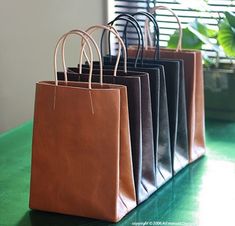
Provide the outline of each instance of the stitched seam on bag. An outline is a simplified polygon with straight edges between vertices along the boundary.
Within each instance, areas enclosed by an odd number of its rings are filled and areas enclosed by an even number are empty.
[[[91,90],[89,90],[89,94],[90,102],[92,113],[94,116],[94,109],[92,95]]]
[[[56,97],[57,91],[56,93],[57,90],[55,85],[54,90],[53,103],[53,110],[55,110],[56,106]]]

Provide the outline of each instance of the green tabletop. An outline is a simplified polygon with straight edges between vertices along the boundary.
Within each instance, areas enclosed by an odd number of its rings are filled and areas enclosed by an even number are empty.
[[[207,149],[208,147],[207,155],[184,169],[174,178],[159,190],[146,201],[125,217],[118,225],[178,225],[213,226],[235,226],[235,123],[230,123],[211,121],[207,121],[206,124]],[[11,226],[15,225],[22,226],[74,226],[81,225],[92,226],[113,225],[113,224],[101,221],[90,219],[36,211],[31,211],[28,206],[30,175],[31,148],[32,130],[32,122],[28,122],[20,126],[7,132],[0,134],[0,226]]]

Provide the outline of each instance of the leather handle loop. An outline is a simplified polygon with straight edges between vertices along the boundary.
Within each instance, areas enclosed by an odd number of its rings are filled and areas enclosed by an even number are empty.
[[[61,42],[63,46],[62,49],[62,63],[65,77],[65,81],[67,84],[68,80],[67,69],[64,56],[64,49],[65,42],[68,37],[69,36],[73,34],[77,35],[83,38],[88,46],[90,56],[92,65],[90,66],[89,77],[89,89],[91,89],[92,74],[93,64],[93,54],[90,43],[89,44],[88,37],[91,41],[93,38],[89,36],[90,35],[85,32],[80,30],[75,30],[68,32],[61,36],[57,42],[54,53],[54,68],[55,84],[58,85],[57,70],[57,56],[59,47],[61,44]]]
[[[182,36],[183,38],[182,26],[179,18],[175,12],[171,9],[168,7],[161,5],[160,6],[156,6],[152,8],[150,8],[149,12],[152,13],[153,13],[157,10],[167,10],[172,13],[175,17],[177,21],[179,28],[179,38],[177,46],[176,51],[177,52],[182,50]],[[148,17],[145,22],[145,26],[147,30],[148,36],[151,40],[149,33]]]
[[[119,46],[118,51],[117,58],[114,70],[114,76],[116,76],[120,59],[121,53],[121,47],[123,48],[124,58],[124,70],[126,74],[127,72],[127,53],[125,45],[123,41],[117,31],[113,26],[107,25],[109,26],[103,25],[95,25],[90,27],[85,31],[90,34],[91,34],[96,31],[96,30],[101,29],[107,30],[114,34],[118,40]],[[81,52],[81,56],[84,50],[84,44]],[[85,54],[84,54],[85,56],[87,55]]]
[[[159,31],[159,27],[155,18],[151,13],[147,12],[138,12],[131,15],[133,16],[142,15],[147,17],[147,19],[151,20],[151,21],[154,25],[155,30],[157,38],[157,42],[156,51],[157,55],[156,58],[159,59],[160,59],[160,54],[159,37],[160,33]],[[144,27],[145,29],[144,41],[144,45],[145,49],[147,45],[147,35],[146,35],[148,30],[146,30],[146,26]]]
[[[113,25],[116,21],[121,20],[127,21],[132,24],[135,29],[136,29],[138,37],[138,49],[136,58],[135,63],[135,67],[136,67],[138,60],[140,52],[140,42],[141,40],[143,45],[143,34],[140,26],[135,18],[129,14],[119,14],[115,19],[108,23],[108,25]],[[110,53],[111,49],[110,42],[110,38],[109,41],[109,46],[108,44],[109,55],[111,55]],[[102,42],[104,34],[103,32],[101,41],[101,45],[102,47]],[[125,44],[127,45],[127,40],[125,40]],[[143,58],[143,50],[142,52],[142,60]],[[101,49],[102,51],[102,48]]]
[[[82,31],[90,40],[93,44],[94,45],[98,55],[98,57],[100,61],[101,63],[102,61],[102,60],[98,45],[97,44],[93,38],[86,32]],[[65,61],[64,54],[65,56],[64,52],[66,40],[66,38],[64,38],[62,46],[62,57],[63,61]],[[102,69],[103,65],[101,64],[100,63],[101,68],[100,73],[100,82],[102,86],[103,84],[103,67]],[[80,61],[79,70],[79,74],[82,74],[82,58],[83,54],[80,54]],[[76,30],[72,30],[69,32],[75,32],[75,33],[80,30],[78,30],[74,29]],[[92,71],[93,69],[93,63],[92,64]],[[82,53],[82,48],[80,52]],[[93,60],[91,61],[93,62]],[[91,65],[90,66],[91,68]]]

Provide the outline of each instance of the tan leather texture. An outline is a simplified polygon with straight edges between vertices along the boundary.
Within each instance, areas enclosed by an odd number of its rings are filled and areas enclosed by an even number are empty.
[[[203,74],[202,57],[200,51],[186,50],[182,50],[177,52],[172,49],[166,49],[162,48],[160,52],[160,57],[168,59],[180,59],[184,60],[184,65],[186,92],[187,119],[188,124],[189,144],[189,157],[191,162],[199,158],[206,153],[205,139],[205,121],[204,114],[205,116],[204,107],[204,89]],[[150,47],[144,51],[144,57],[153,59],[155,53],[156,47]],[[133,45],[131,48],[133,49]],[[130,50],[127,51],[130,52]]]
[[[127,91],[125,86],[120,85],[104,84],[101,88],[100,84],[92,83],[92,89],[88,89],[88,84],[80,82],[60,82],[57,87],[54,82],[37,82],[36,87],[32,153],[31,179],[30,194],[30,208],[40,210],[87,217],[105,220],[114,222],[118,221],[136,206],[136,201],[133,174],[131,151],[127,95]]]

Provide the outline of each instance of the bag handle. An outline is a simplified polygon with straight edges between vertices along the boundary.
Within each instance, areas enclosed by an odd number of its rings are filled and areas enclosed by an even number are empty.
[[[139,57],[141,51],[141,62],[143,65],[143,52],[144,38],[143,33],[141,27],[135,17],[130,14],[125,13],[121,13],[123,14],[120,14],[113,20],[109,23],[107,23],[113,25],[114,23],[115,22],[119,20],[123,20],[127,22],[127,23],[130,22],[135,29],[137,33],[138,37],[138,50],[136,55],[135,66],[136,68]],[[123,37],[125,41],[125,45],[128,46],[127,42],[127,38],[123,30]],[[111,48],[110,39],[109,40],[109,53]],[[140,48],[140,43],[142,43],[142,48]]]
[[[117,59],[114,70],[114,76],[118,75],[117,74],[118,66],[120,60],[121,52],[121,47],[123,48],[124,56],[124,72],[127,73],[127,53],[125,45],[123,41],[117,31],[113,26],[107,25],[109,26],[103,25],[94,25],[96,26],[92,26],[87,29],[86,32],[90,34],[90,35],[94,32],[99,29],[102,29],[107,30],[113,33],[116,37],[118,39],[119,45],[117,57]],[[80,54],[82,57],[84,51],[85,43],[83,43],[82,49]],[[87,56],[85,52],[84,54],[87,60]]]
[[[156,20],[152,14],[148,12],[140,11],[141,12],[137,12],[131,15],[133,16],[133,17],[138,15],[142,15],[147,17],[154,25],[155,30],[157,38],[157,59],[160,59],[160,55],[159,38],[159,27]],[[144,39],[143,48],[145,47],[148,40],[146,39],[148,38],[146,34],[146,30],[145,28],[145,32]],[[124,32],[123,32],[125,36],[124,36],[126,40],[126,31],[128,22],[127,22],[124,29]],[[142,50],[143,52],[143,49]],[[142,56],[143,58],[143,55]]]
[[[165,6],[161,5],[160,6],[156,6],[152,8],[150,8],[149,12],[153,14],[156,10],[167,10],[171,12],[173,14],[177,21],[179,28],[179,38],[177,46],[176,51],[177,52],[182,50],[182,38],[183,34],[182,30],[182,26],[178,16],[177,15],[173,10]],[[149,40],[151,40],[149,27],[148,22],[148,20],[149,22],[148,17],[145,22],[145,27],[147,32],[146,33],[148,36]],[[150,46],[152,46],[151,44]]]
[[[138,39],[138,47],[137,56],[135,62],[135,68],[137,65],[138,59],[140,52],[140,42],[141,40],[143,44],[143,34],[140,26],[138,22],[134,17],[129,14],[119,14],[115,19],[108,23],[108,25],[113,25],[115,21],[122,20],[130,22],[136,30],[137,31]],[[110,58],[111,60],[111,51],[110,36],[109,38],[108,47]],[[101,52],[102,50],[102,44],[103,42],[104,32],[103,32],[101,40]],[[127,46],[127,41],[125,38],[125,43]],[[143,56],[143,51],[142,54]],[[128,18],[125,18],[126,17]]]
[[[94,39],[86,32],[84,31],[82,31],[91,41],[95,47],[95,48],[97,52],[100,64],[100,84],[103,85],[103,67],[101,54],[98,46]],[[80,61],[79,66],[79,74],[82,74],[82,59],[83,53],[82,55],[83,51],[83,45],[82,45],[80,53],[82,54],[80,54],[79,63]],[[64,38],[62,46],[62,60],[65,61],[64,54],[65,56],[64,52],[65,48],[66,38]],[[92,72],[93,70],[93,60],[92,61],[89,65],[90,67],[92,66]],[[80,30],[73,29],[75,30],[71,30],[70,32],[75,32],[75,33]],[[82,42],[84,42],[83,40],[82,38]],[[86,56],[88,59],[87,55]],[[92,65],[91,64],[92,62]],[[67,71],[67,68],[66,69]],[[90,80],[90,77],[89,78]]]
[[[89,53],[89,54],[91,58],[91,65],[89,73],[89,82],[88,86],[90,90],[91,88],[92,75],[93,63],[93,54],[90,43],[89,44],[88,38],[94,43],[95,43],[94,39],[88,34],[85,32],[81,30],[79,30],[73,31],[75,30],[68,32],[61,36],[57,42],[54,53],[54,70],[55,80],[55,84],[58,85],[57,70],[57,57],[59,46],[60,46],[62,42],[63,47],[64,45],[66,40],[70,35],[75,34],[83,38],[87,44],[88,45]],[[62,62],[65,78],[65,82],[67,83],[68,81],[67,70],[64,56],[64,52],[62,49]]]

